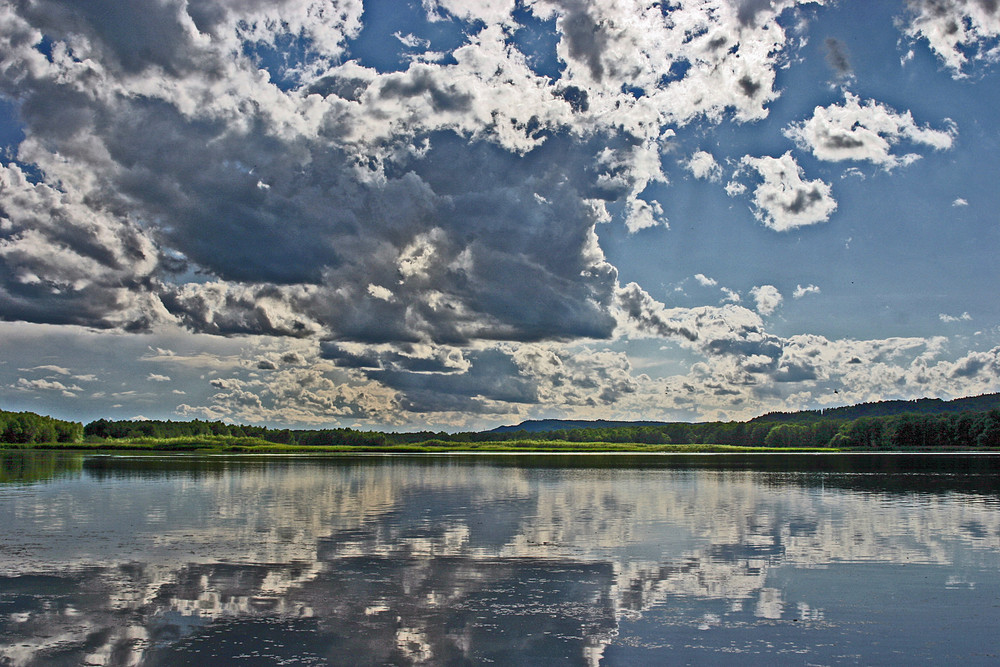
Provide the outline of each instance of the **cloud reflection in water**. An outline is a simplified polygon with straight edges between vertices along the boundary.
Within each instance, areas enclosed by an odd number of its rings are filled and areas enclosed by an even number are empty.
[[[0,656],[14,666],[64,661],[94,664],[158,664],[240,657],[249,664],[287,658],[301,663],[398,664],[535,661],[571,664],[623,664],[656,647],[694,651],[745,650],[747,626],[760,638],[798,632],[788,642],[811,646],[845,623],[833,621],[823,602],[868,610],[843,596],[843,586],[862,590],[856,572],[906,584],[903,565],[930,574],[933,595],[987,595],[992,584],[978,575],[1000,564],[1000,509],[993,474],[974,477],[651,467],[520,467],[508,459],[430,458],[285,459],[91,458],[77,476],[31,485],[0,487],[0,551]],[[745,634],[725,645],[689,644],[701,632],[723,637],[742,628]]]

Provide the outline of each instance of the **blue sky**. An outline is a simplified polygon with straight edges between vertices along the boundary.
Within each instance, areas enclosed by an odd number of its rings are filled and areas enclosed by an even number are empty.
[[[1000,307],[995,256],[1000,228],[997,177],[1000,11],[979,0],[831,1],[683,0],[661,3],[562,0],[282,1],[182,0],[140,2],[34,0],[0,8],[0,407],[72,418],[204,418],[283,426],[471,429],[541,417],[681,420],[744,419],[763,413],[886,399],[975,395],[1000,389]]]

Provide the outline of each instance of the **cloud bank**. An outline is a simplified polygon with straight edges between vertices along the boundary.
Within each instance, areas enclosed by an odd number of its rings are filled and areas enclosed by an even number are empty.
[[[0,6],[0,96],[12,109],[21,135],[0,163],[0,315],[8,321],[114,331],[245,337],[258,352],[220,366],[196,356],[152,355],[165,371],[139,373],[152,393],[200,364],[211,394],[177,406],[178,415],[304,423],[358,419],[400,424],[402,412],[460,421],[463,415],[512,415],[550,404],[568,412],[609,405],[638,414],[670,394],[669,409],[688,410],[696,401],[751,410],[764,384],[831,381],[855,371],[843,357],[870,359],[880,355],[855,348],[919,347],[918,343],[803,341],[769,335],[760,317],[775,314],[783,297],[774,285],[746,285],[757,312],[734,304],[671,309],[635,283],[623,284],[598,241],[602,224],[637,235],[668,228],[665,163],[680,128],[759,123],[780,94],[775,76],[804,42],[801,31],[813,2],[682,0],[673,3],[425,0],[408,27],[389,31],[393,49],[370,58],[361,0],[146,0],[133,2],[38,0]],[[918,125],[909,114],[847,93],[843,104],[820,106],[785,132],[798,148],[823,161],[866,161],[888,170],[915,159],[899,147],[949,148],[955,131]],[[736,169],[751,180],[753,214],[768,229],[783,233],[829,221],[837,209],[830,184],[806,174],[791,151],[777,157],[746,155]],[[989,59],[995,13],[958,2],[911,4],[907,36],[924,41],[958,73],[972,44],[979,59]],[[670,381],[649,377],[613,344],[650,336],[698,354],[703,359]],[[687,148],[680,164],[696,179],[722,183],[724,158]],[[47,376],[17,381],[24,390],[82,393],[82,388]],[[846,49],[837,41],[827,43],[828,62],[844,78],[851,71]],[[959,36],[946,37],[944,14],[963,20]],[[740,196],[748,187],[732,178],[725,191]],[[971,378],[993,362],[969,361]],[[797,287],[793,299],[819,291]],[[738,291],[720,288],[736,303]]]

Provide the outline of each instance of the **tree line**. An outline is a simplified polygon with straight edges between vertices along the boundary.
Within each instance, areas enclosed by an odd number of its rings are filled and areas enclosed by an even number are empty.
[[[13,412],[0,410],[0,442],[19,444],[30,444],[60,442],[80,442],[83,438],[83,427],[82,423],[65,421],[31,412]]]
[[[387,433],[346,428],[322,429],[274,429],[269,427],[231,424],[219,421],[117,420],[98,419],[85,425],[27,412],[0,412],[0,442],[21,444],[112,440],[131,438],[171,439],[202,436],[251,437],[274,443],[302,446],[331,445],[373,447],[422,443],[432,440],[455,443],[523,440],[597,443],[695,444],[785,448],[796,447],[825,447],[860,450],[969,449],[1000,449],[1000,407],[982,411],[906,413],[843,419],[816,416],[815,411],[804,411],[796,422],[784,414],[773,420],[758,418],[745,422],[666,423],[662,424],[576,428],[538,432],[518,431],[449,433],[425,431],[402,433]]]
[[[160,439],[206,436],[252,437],[274,443],[304,446],[325,445],[370,446],[383,446],[391,444],[386,434],[343,428],[307,430],[276,429],[260,426],[232,424],[220,421],[122,420],[111,421],[103,418],[89,423],[83,427],[84,438],[93,439],[153,438]]]
[[[711,444],[756,447],[788,448],[792,447],[833,448],[864,450],[904,450],[925,449],[944,450],[971,449],[1000,449],[1000,408],[981,412],[924,414],[908,413],[852,419],[816,419],[811,416],[799,423],[786,420],[774,421],[682,423],[653,426],[626,427],[605,429],[575,429],[530,434],[531,438],[539,440],[564,440],[582,442],[633,442],[655,444]],[[491,439],[501,440],[528,438],[524,430],[500,434],[489,434]]]
[[[212,435],[259,438],[270,442],[303,446],[330,445],[373,447],[422,443],[432,440],[455,443],[470,442],[500,442],[522,440],[594,443],[697,444],[785,448],[797,447],[881,450],[1000,448],[1000,408],[978,412],[923,414],[908,413],[852,419],[815,418],[807,413],[799,423],[785,419],[773,421],[674,423],[656,425],[579,428],[536,432],[519,431],[450,433],[426,431],[401,433],[385,433],[344,428],[308,430],[277,429],[197,420],[185,422],[146,420],[109,421],[102,419],[85,425],[83,432],[87,438],[110,439],[146,437],[155,438],[173,438]]]
[[[848,406],[793,412],[772,412],[749,420],[753,422],[776,422],[781,421],[792,422],[815,421],[826,419],[853,420],[864,417],[880,417],[893,416],[907,413],[920,414],[928,414],[974,412],[984,412],[1000,407],[1000,393],[990,393],[944,401],[938,398],[925,398],[910,400],[890,400],[864,403]]]

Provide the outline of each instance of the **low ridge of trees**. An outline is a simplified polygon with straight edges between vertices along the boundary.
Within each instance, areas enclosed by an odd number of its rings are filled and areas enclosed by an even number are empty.
[[[273,443],[305,446],[324,445],[368,446],[384,446],[390,443],[385,433],[367,432],[346,428],[311,430],[272,429],[267,427],[232,424],[219,421],[121,420],[113,421],[99,419],[83,427],[84,437],[100,439],[153,438],[159,439],[193,437],[208,435],[257,438]]]

